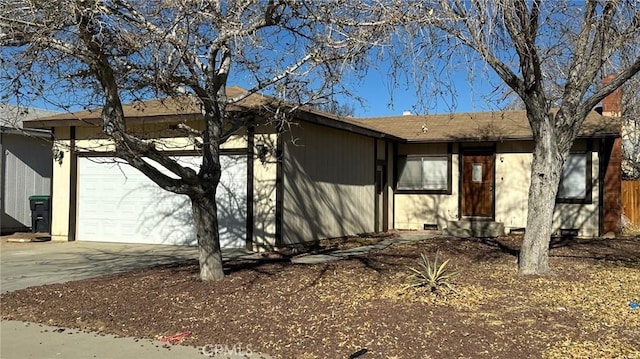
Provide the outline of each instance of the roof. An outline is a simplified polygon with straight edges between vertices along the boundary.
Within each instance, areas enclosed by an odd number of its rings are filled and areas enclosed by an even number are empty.
[[[524,110],[432,115],[410,115],[370,118],[343,117],[306,107],[300,107],[294,112],[297,119],[378,138],[386,138],[399,142],[417,143],[432,142],[485,141],[516,140],[531,140],[533,136]],[[129,123],[144,122],[173,122],[192,119],[197,120],[202,118],[201,110],[196,98],[191,96],[156,99],[142,102],[138,101],[123,106],[125,117]],[[101,121],[101,109],[62,114],[25,121],[25,125],[32,128],[49,128],[63,126],[99,125]],[[602,116],[597,111],[593,111],[587,116],[578,137],[618,137],[620,132],[620,119]],[[277,99],[259,94],[251,94],[233,105],[232,109],[240,111],[252,110],[261,111],[276,104]],[[236,97],[245,94],[247,90],[234,86],[227,88],[228,97]]]
[[[369,128],[402,138],[409,142],[443,142],[476,141],[525,140],[533,139],[533,135],[524,109],[514,111],[504,111],[431,115],[409,115],[373,118],[361,118],[356,121]],[[597,111],[590,111],[577,137],[585,138],[619,136],[621,123],[620,119],[602,116]]]
[[[134,102],[130,104],[123,105],[123,112],[128,123],[171,122],[202,119],[202,112],[197,98],[186,95],[185,96]],[[394,137],[367,127],[352,119],[340,117],[332,114],[305,107],[296,110],[296,116],[306,121],[363,134],[374,137]],[[102,109],[94,109],[68,113],[62,113],[57,115],[25,121],[25,125],[31,128],[46,129],[57,127],[100,125],[101,121]],[[278,102],[275,98],[254,93],[233,104],[230,110],[244,111],[248,109],[256,111],[275,106]],[[227,87],[227,95],[232,98],[247,94],[246,90],[236,86]],[[393,140],[402,140],[397,137]]]
[[[57,112],[33,108],[23,107],[0,103],[0,133],[18,135],[26,135],[44,137],[50,137],[51,133],[47,130],[28,128],[23,128],[23,122],[38,118],[50,116]]]

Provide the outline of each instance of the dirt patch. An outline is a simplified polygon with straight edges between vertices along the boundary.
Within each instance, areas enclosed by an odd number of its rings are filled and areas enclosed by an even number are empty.
[[[0,249],[10,249],[22,247],[27,247],[33,243],[38,243],[51,242],[51,237],[49,233],[18,232],[16,233],[0,236]]]
[[[31,321],[127,336],[154,338],[190,331],[183,343],[194,346],[215,345],[240,345],[281,358],[584,358],[640,358],[640,309],[631,309],[629,302],[640,297],[640,238],[605,240],[553,242],[550,261],[556,273],[548,277],[518,277],[516,270],[516,254],[519,248],[519,238],[493,240],[434,238],[411,244],[395,245],[375,253],[320,265],[291,264],[286,259],[266,262],[236,261],[227,263],[229,276],[216,284],[199,282],[197,262],[160,267],[87,280],[32,288],[2,295],[1,318]],[[421,252],[431,256],[436,252],[462,273],[455,281],[456,293],[436,297],[404,288],[408,267],[417,265]],[[379,238],[324,242],[321,246],[350,249],[352,241],[377,242]]]

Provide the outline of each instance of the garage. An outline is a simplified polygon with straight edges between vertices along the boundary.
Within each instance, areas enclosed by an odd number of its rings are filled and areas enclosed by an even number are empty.
[[[135,168],[112,157],[91,157],[78,158],[78,191],[76,240],[87,241],[178,245],[196,245],[196,238],[189,197],[164,191]],[[227,154],[221,156],[222,175],[217,194],[219,228],[222,248],[244,248],[246,243],[247,191],[247,154]],[[180,156],[175,158],[182,164],[197,169],[201,161],[200,156]]]

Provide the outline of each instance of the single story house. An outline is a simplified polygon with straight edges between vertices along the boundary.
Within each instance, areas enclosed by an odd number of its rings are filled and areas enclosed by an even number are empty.
[[[32,222],[29,197],[36,195],[49,195],[51,190],[52,164],[52,141],[51,132],[47,129],[22,128],[22,121],[52,115],[54,112],[30,108],[26,108],[5,104],[0,104],[0,210],[1,214],[0,223],[0,233],[5,234],[31,230]]]
[[[531,132],[524,111],[517,111],[375,118],[341,117],[308,108],[297,108],[287,126],[276,127],[269,119],[270,97],[252,94],[235,108],[253,117],[249,125],[235,133],[223,146],[223,174],[218,195],[221,239],[223,246],[259,249],[287,246],[327,238],[397,229],[454,228],[460,223],[488,223],[493,235],[524,228],[526,223],[527,197],[533,144]],[[136,170],[113,159],[112,144],[100,131],[100,110],[64,114],[26,122],[28,127],[53,130],[57,145],[65,151],[63,161],[54,163],[52,240],[111,241],[146,243],[191,244],[194,240],[188,199],[161,190]],[[563,183],[558,198],[554,230],[574,232],[582,236],[595,236],[614,230],[608,223],[607,203],[619,201],[619,187],[607,183],[607,173],[619,170],[619,162],[611,161],[613,144],[620,135],[619,120],[593,112],[588,116],[567,162]],[[188,98],[139,102],[123,107],[129,128],[141,133],[187,165],[198,166],[198,141],[184,125],[197,130],[204,128],[199,107]],[[233,86],[228,90],[233,97],[245,90]]]

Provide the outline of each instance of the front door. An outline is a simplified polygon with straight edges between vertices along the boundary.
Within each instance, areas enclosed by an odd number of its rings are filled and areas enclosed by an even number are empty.
[[[494,171],[494,154],[490,151],[471,151],[463,153],[462,189],[462,217],[479,217],[492,218],[494,210],[494,186],[495,182]]]

